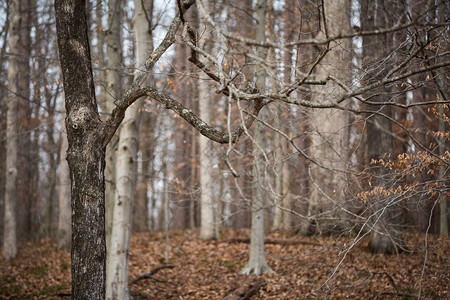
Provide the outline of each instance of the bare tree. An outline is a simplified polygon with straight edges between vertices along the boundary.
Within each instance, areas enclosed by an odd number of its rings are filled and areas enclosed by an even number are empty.
[[[67,156],[71,172],[72,189],[73,229],[72,261],[74,298],[81,299],[88,295],[96,299],[104,299],[105,250],[104,233],[104,176],[105,148],[124,117],[126,109],[139,98],[146,96],[172,110],[203,135],[218,143],[233,144],[257,119],[259,128],[275,128],[258,114],[264,106],[276,102],[313,109],[327,109],[334,112],[350,111],[358,115],[367,113],[366,104],[381,107],[400,104],[394,101],[384,102],[375,101],[367,95],[371,92],[377,94],[380,87],[406,80],[414,75],[450,66],[449,60],[433,61],[425,65],[407,65],[419,52],[410,52],[405,60],[393,64],[391,69],[375,80],[354,84],[347,82],[348,76],[344,73],[325,74],[318,71],[326,66],[327,56],[351,38],[380,35],[405,29],[419,23],[416,19],[409,22],[374,30],[349,29],[341,32],[328,31],[327,25],[322,28],[325,34],[292,42],[276,41],[261,38],[266,26],[258,28],[259,33],[255,38],[242,36],[228,31],[230,27],[221,25],[222,19],[213,19],[204,7],[201,1],[197,1],[198,7],[216,37],[215,41],[222,53],[219,58],[200,46],[196,38],[195,29],[185,18],[185,11],[194,1],[177,2],[180,9],[167,30],[167,34],[156,50],[152,52],[122,98],[117,100],[109,118],[102,122],[97,112],[86,25],[85,0],[61,0],[56,3],[59,53],[64,80],[67,113],[66,122],[69,145]],[[175,36],[179,25],[183,24],[182,31],[183,43],[189,47],[190,61],[211,79],[218,92],[228,98],[227,106],[239,107],[238,114],[225,130],[218,130],[197,117],[191,110],[164,93],[150,86],[142,86],[151,69],[161,56],[175,41]],[[292,52],[293,47],[313,45],[323,51],[305,72],[297,72],[292,81],[284,82],[272,68],[279,66],[280,60],[268,61],[260,54],[270,47],[280,52]],[[321,97],[306,99],[294,92],[311,85],[328,85]],[[328,192],[323,195],[339,210],[357,219],[366,219],[364,213],[354,212],[341,205]],[[279,131],[293,148],[310,161],[320,163],[299,148],[294,137]],[[275,88],[264,88],[261,80],[263,73],[279,83]],[[322,24],[329,24],[327,17],[327,6],[317,5]],[[262,211],[263,198],[258,198],[251,212]],[[264,6],[258,6],[258,23],[265,19]],[[355,99],[360,104],[356,108],[345,105],[348,99]],[[266,166],[256,161],[256,169],[261,175]],[[228,162],[229,172],[238,177],[232,165]],[[448,103],[445,101],[426,102],[436,104]],[[260,226],[262,218],[253,218]],[[262,256],[258,254],[257,262],[260,266]],[[250,76],[248,70],[259,70]],[[332,166],[331,171],[335,172],[339,168]],[[317,73],[323,74],[323,78],[316,77]],[[383,114],[374,110],[373,114]],[[255,266],[249,263],[249,269]]]
[[[174,43],[176,30],[182,21],[179,12],[174,18],[165,37],[157,48],[146,61],[141,71],[135,77],[131,86],[124,94],[123,98],[115,102],[116,107],[106,122],[101,122],[97,109],[87,30],[86,5],[85,0],[66,0],[56,2],[55,6],[58,43],[61,67],[63,75],[67,115],[66,124],[69,146],[67,153],[72,185],[71,193],[72,211],[72,299],[104,299],[105,295],[106,254],[105,231],[105,179],[104,175],[106,147],[123,119],[127,108],[140,98],[146,95],[174,111],[204,135],[220,144],[235,141],[243,132],[242,125],[230,133],[218,131],[204,122],[177,101],[151,87],[140,87],[151,69],[165,51]],[[182,4],[183,10],[188,9],[194,1],[187,1]],[[244,126],[250,126],[255,117],[248,117]],[[260,107],[255,107],[254,114],[258,113]]]

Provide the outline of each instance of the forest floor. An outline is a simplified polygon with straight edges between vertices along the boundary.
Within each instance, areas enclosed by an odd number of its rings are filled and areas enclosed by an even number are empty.
[[[169,232],[169,261],[165,259],[166,244],[165,233],[149,233],[133,234],[129,267],[130,290],[135,299],[351,299],[416,299],[420,295],[420,299],[450,299],[450,238],[432,235],[404,234],[408,252],[395,255],[370,254],[367,250],[365,239],[351,248],[354,237],[347,236],[335,237],[309,237],[295,236],[288,232],[274,232],[268,234],[266,248],[267,262],[276,273],[257,276],[249,276],[238,274],[248,260],[248,231],[224,231],[220,241],[200,241],[196,230]],[[42,240],[32,243],[26,243],[20,247],[18,257],[10,263],[0,260],[0,299],[70,299],[70,253],[66,251],[57,251],[55,242]]]

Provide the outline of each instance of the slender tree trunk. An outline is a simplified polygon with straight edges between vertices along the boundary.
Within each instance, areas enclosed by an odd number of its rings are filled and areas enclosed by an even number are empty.
[[[448,236],[449,232],[448,223],[448,205],[447,207],[448,198],[446,193],[442,192],[440,196],[440,221],[439,223],[441,236]],[[441,134],[439,140],[439,153],[440,157],[444,157],[446,149],[446,139],[443,134],[448,131],[446,129],[445,115],[446,107],[442,104],[439,108],[439,128],[438,130]],[[449,98],[448,79],[446,79],[445,70],[439,70],[438,80],[439,96],[440,101],[443,101]],[[445,22],[448,18],[449,12],[449,5],[442,0],[439,0],[438,19],[439,23]],[[448,174],[446,175],[446,167],[442,164],[439,168],[439,180],[445,185],[446,177],[448,181]],[[448,52],[450,47],[444,36],[440,40],[441,47]]]
[[[4,224],[3,255],[7,260],[15,257],[17,253],[17,220],[18,216],[16,212],[17,206],[19,200],[18,179],[19,172],[18,163],[18,153],[22,153],[23,149],[19,150],[19,143],[18,139],[19,129],[19,104],[22,110],[28,104],[29,88],[29,73],[30,69],[28,63],[30,47],[29,33],[30,29],[30,4],[29,0],[12,0],[10,6],[10,23],[9,52],[16,54],[9,57],[8,68],[8,90],[6,144],[6,171],[5,198],[4,211],[5,209]],[[29,206],[23,209],[29,211]],[[24,176],[21,183],[26,184],[24,181]]]
[[[284,208],[290,210],[292,205],[292,202],[289,190],[290,180],[291,180],[290,176],[290,172],[289,168],[288,161],[284,161],[286,162],[283,162],[282,173],[282,186],[283,204]],[[283,222],[282,222],[285,229],[290,229],[292,224],[291,217],[291,213],[287,212],[284,212],[283,215]],[[281,145],[285,145],[288,142],[284,141]],[[282,147],[285,148],[287,147]]]
[[[200,238],[204,240],[209,240],[215,238],[214,223],[214,216],[212,176],[212,169],[213,163],[212,156],[212,148],[211,141],[202,135],[199,135],[200,157],[200,176],[201,196],[200,200],[201,206]],[[210,124],[210,114],[211,114],[209,101],[210,97],[208,82],[209,78],[206,74],[202,72],[198,81],[199,99],[199,116],[205,123]],[[199,47],[203,49],[208,46],[206,42],[206,37],[199,40]],[[207,24],[201,17],[199,26],[207,28]],[[209,11],[209,7],[205,1],[205,7],[207,11]]]
[[[391,197],[373,196],[373,215],[371,219],[372,230],[371,232],[369,246],[373,252],[384,253],[393,253],[401,251],[397,246],[402,244],[401,232],[395,228],[393,216],[395,215],[395,206],[389,203]],[[393,150],[392,129],[392,125],[390,120],[377,114],[370,114],[367,118],[367,132],[368,162],[383,158],[385,154],[391,154]],[[363,55],[365,58],[363,66],[366,73],[366,81],[376,80],[382,77],[384,71],[380,73],[379,66],[377,65],[378,59],[385,56],[382,49],[374,46],[379,44],[386,45],[389,41],[387,35],[363,36]],[[382,0],[370,2],[361,1],[361,24],[362,30],[373,30],[384,28],[385,24],[385,8]],[[390,177],[382,166],[374,166],[374,175],[371,183],[373,187],[380,188],[388,188]],[[375,91],[378,95],[372,97],[370,101],[377,102],[382,102],[389,101],[386,97],[386,89],[382,87]],[[380,107],[376,106],[368,108],[382,113],[387,116],[391,115],[390,106]]]
[[[137,103],[134,105],[130,106],[125,115],[121,129],[118,151],[116,169],[116,185],[117,189],[115,195],[114,208],[111,237],[111,243],[107,255],[107,286],[106,299],[129,299],[128,282],[128,270],[129,248],[131,232],[132,219],[131,221],[134,192],[133,186],[138,139],[138,135],[136,123],[137,107]]]
[[[66,157],[68,145],[67,138],[66,129],[62,127],[61,136],[62,141],[60,151],[60,160],[59,183],[59,197],[58,220],[58,234],[57,238],[58,244],[58,249],[70,249],[71,245],[71,232],[72,234],[71,225],[71,205],[70,198],[71,200],[70,183],[70,172]]]
[[[123,0],[112,0],[108,2],[108,28],[106,34],[108,64],[108,68],[106,78],[107,88],[106,107],[108,112],[112,111],[114,107],[114,101],[121,98],[121,89],[122,87],[120,70],[123,64],[122,47],[122,36],[121,32],[122,28],[122,6]],[[107,248],[110,249],[112,226],[114,210],[114,203],[116,195],[116,157],[117,147],[119,138],[116,133],[107,147],[106,154],[106,203],[106,238]]]
[[[116,189],[113,213],[113,217],[110,247],[107,254],[107,288],[106,299],[129,299],[128,282],[128,269],[129,247],[131,235],[132,215],[132,209],[134,197],[134,178],[138,139],[138,133],[136,124],[137,108],[138,102],[128,108],[123,121],[120,134],[116,168]]]
[[[18,98],[16,95],[17,88],[15,85],[18,79],[18,75],[19,71],[18,64],[15,58],[11,57],[8,64],[8,83],[9,93],[7,109],[6,154],[6,171],[5,200],[4,207],[5,213],[4,220],[3,255],[7,260],[15,257],[17,253],[16,230],[16,215],[15,211],[17,200],[17,153],[18,149],[17,144],[18,129],[17,122]],[[9,40],[11,52],[18,39],[14,34],[14,29],[13,29]],[[12,15],[17,14],[18,1],[12,1],[11,10]]]
[[[18,8],[19,12],[20,25],[16,29],[19,35],[18,47],[14,53],[18,54],[19,68],[20,75],[16,84],[20,87],[16,90],[19,101],[18,114],[18,166],[26,166],[28,168],[18,167],[17,180],[18,187],[17,194],[17,205],[16,209],[17,219],[17,232],[19,241],[23,241],[30,238],[33,230],[38,228],[32,228],[33,220],[36,215],[33,213],[38,212],[38,197],[37,188],[38,174],[36,146],[32,139],[31,130],[34,126],[31,119],[33,108],[30,98],[30,77],[31,71],[30,66],[31,44],[31,38],[30,34],[31,28],[31,0],[21,0]],[[14,29],[11,21],[11,34]],[[11,19],[15,18],[11,15]]]
[[[193,182],[192,173],[192,156],[193,138],[191,129],[184,123],[175,124],[176,128],[174,132],[175,146],[175,157],[174,166],[175,180],[173,186],[177,192],[171,200],[174,204],[173,210],[174,218],[172,225],[174,229],[182,229],[189,228],[190,224],[190,213],[191,195]],[[183,105],[191,107],[195,94],[195,92],[191,85],[189,76],[182,76],[175,86],[175,94]],[[174,69],[178,72],[187,72],[189,65],[185,58],[189,56],[190,52],[189,48],[182,44],[175,44]],[[188,14],[185,18],[189,18],[192,14]]]
[[[100,83],[99,92],[97,99],[102,113],[102,120],[106,120],[106,113],[108,113],[111,106],[107,103],[106,76],[106,72],[102,69],[106,67],[105,57],[105,53],[104,49],[105,43],[105,33],[106,31],[103,25],[102,17],[104,12],[103,9],[104,0],[96,0],[95,7],[95,22],[96,44],[94,58],[98,65],[100,69],[98,72],[98,79]],[[109,174],[106,174],[107,179],[108,178]],[[106,185],[108,186],[108,182]]]
[[[140,109],[139,116],[139,149],[141,153],[141,172],[140,181],[137,187],[137,196],[133,211],[133,231],[139,232],[148,230],[149,226],[148,209],[149,200],[148,195],[148,186],[152,184],[148,182],[153,179],[153,169],[155,128],[156,118],[156,114],[143,108],[145,101],[141,99],[139,105]],[[142,66],[149,53],[153,52],[153,36],[152,32],[154,24],[152,23],[153,19],[153,0],[145,1],[135,0],[135,6],[134,25],[136,37],[137,61],[138,67]],[[147,82],[151,80],[151,76],[148,76]]]
[[[129,107],[122,122],[118,150],[116,168],[116,189],[113,213],[113,218],[111,242],[111,247],[108,252],[107,265],[107,286],[106,299],[129,299],[128,282],[128,271],[129,249],[131,234],[132,216],[134,197],[134,186],[138,145],[138,132],[137,125],[138,109],[142,104],[142,99]],[[137,59],[138,68],[142,68],[148,55],[153,49],[146,46],[146,42],[152,45],[151,36],[148,36],[151,24],[148,23],[147,12],[143,12],[142,3],[140,0],[136,0],[135,5],[136,9],[134,22],[136,35]],[[145,201],[142,213],[144,214],[144,223],[147,212]]]
[[[8,91],[4,89],[0,89],[0,243],[3,247],[4,229],[5,221],[4,223],[5,212],[4,208],[6,177],[6,157],[7,151],[6,152],[7,113],[7,103]],[[2,34],[0,36],[2,40],[2,48],[0,49],[1,53],[6,53],[8,42],[10,18],[10,2],[6,2],[4,9],[4,16],[6,21],[1,30]],[[5,72],[6,60],[7,62],[6,55],[0,55],[0,81],[6,82],[8,72]]]
[[[222,157],[224,155],[219,155],[218,162],[218,191],[216,204],[215,219],[215,224],[214,228],[215,232],[215,238],[218,240],[220,237],[220,229],[223,225],[223,213],[224,207],[223,203],[224,195],[224,178],[223,173],[224,165],[224,161]]]
[[[261,132],[261,125],[257,122],[254,126],[254,135],[253,139],[255,144],[253,148],[253,176],[252,188],[253,190],[251,210],[252,211],[250,251],[249,260],[247,264],[240,273],[247,274],[273,273],[273,270],[267,264],[264,251],[264,226],[265,204],[264,186],[265,162],[260,148],[265,149],[262,145],[263,139],[263,132]],[[265,41],[266,17],[267,12],[268,0],[259,0],[256,5],[256,17],[258,21],[256,28],[256,40],[261,42]],[[263,91],[265,88],[266,75],[264,69],[260,68],[257,71],[256,86]],[[259,57],[264,58],[267,54],[264,48],[259,47],[257,53]]]
[[[273,224],[273,228],[278,229],[284,228],[283,219],[283,211],[280,206],[283,206],[284,191],[283,190],[283,172],[284,166],[283,157],[282,140],[281,134],[275,133],[275,196],[274,194],[275,202],[275,208]],[[275,121],[277,127],[275,128],[280,128],[280,122],[278,116]],[[277,115],[281,115],[281,110],[279,106],[277,106]]]

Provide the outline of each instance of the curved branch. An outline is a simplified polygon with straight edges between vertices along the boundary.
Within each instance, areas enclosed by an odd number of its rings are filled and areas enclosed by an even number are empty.
[[[135,97],[147,96],[156,101],[164,105],[166,109],[170,109],[176,113],[195,128],[200,133],[204,136],[218,143],[224,144],[231,142],[236,142],[239,137],[243,134],[244,130],[252,125],[262,107],[266,105],[262,98],[253,101],[251,112],[245,119],[242,124],[230,133],[227,131],[220,131],[216,129],[202,120],[195,114],[176,100],[152,87],[146,87],[139,90]]]
[[[101,135],[103,138],[102,146],[106,147],[112,137],[125,116],[125,112],[127,108],[141,97],[145,95],[141,93],[141,86],[145,81],[149,73],[153,67],[170,46],[174,44],[177,30],[181,22],[180,16],[180,12],[177,12],[164,38],[156,50],[153,51],[144,64],[136,73],[130,88],[125,92],[123,98],[115,102],[116,107],[113,110],[110,117],[104,124]],[[195,0],[185,0],[182,4],[183,11],[185,11],[195,3]],[[137,98],[136,95],[141,95]]]

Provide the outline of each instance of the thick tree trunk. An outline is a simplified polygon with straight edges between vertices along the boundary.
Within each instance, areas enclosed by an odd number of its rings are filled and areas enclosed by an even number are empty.
[[[105,154],[104,137],[100,136],[103,127],[98,114],[91,64],[87,32],[86,11],[86,0],[62,0],[55,2],[56,22],[59,53],[64,82],[66,113],[66,125],[69,147],[67,151],[67,159],[70,168],[71,188],[72,218],[72,299],[105,299],[105,264],[106,258],[105,231],[104,182]]]
[[[311,118],[313,132],[311,136],[312,147],[311,152],[313,158],[318,164],[311,164],[311,172],[313,184],[311,192],[309,207],[309,215],[314,221],[315,227],[305,231],[313,231],[320,234],[327,234],[343,230],[347,226],[341,222],[341,214],[338,203],[343,203],[345,199],[345,180],[341,172],[345,170],[347,162],[348,141],[346,137],[346,127],[348,123],[348,113],[342,110],[332,109],[315,109]],[[351,77],[350,69],[351,61],[350,51],[351,47],[351,41],[346,39],[330,43],[330,50],[322,60],[317,69],[317,78],[323,79],[329,76],[343,76],[347,74]],[[345,32],[350,31],[350,2],[346,0],[333,1],[327,0],[324,3],[326,22],[327,29],[323,28],[319,34],[324,35],[326,30],[330,36],[339,34],[338,30]],[[329,82],[324,86],[314,88],[315,96],[318,102],[327,103],[327,99],[343,91],[338,85]]]

